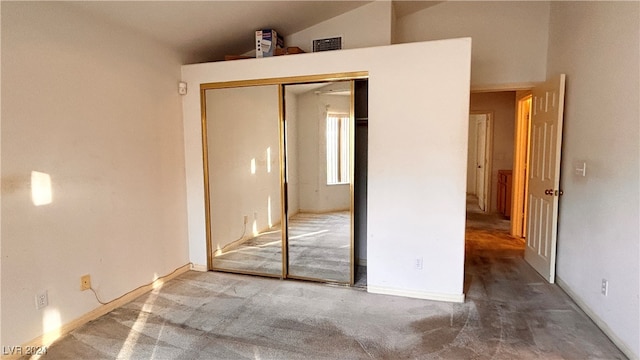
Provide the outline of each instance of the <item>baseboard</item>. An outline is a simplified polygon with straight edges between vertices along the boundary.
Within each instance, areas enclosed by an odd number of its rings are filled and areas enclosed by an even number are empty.
[[[612,329],[579,297],[576,292],[573,291],[569,285],[556,275],[555,279],[558,286],[568,295],[607,336],[630,360],[639,360],[638,354],[634,354],[630,347],[614,333]]]
[[[207,272],[208,270],[208,269],[207,265],[196,264],[192,264],[191,270],[201,272]]]
[[[242,238],[235,240],[228,244],[224,245],[222,249],[219,249],[214,252],[214,257],[223,254],[223,253],[232,251],[236,249],[241,245],[247,241],[253,239],[262,234],[269,232],[278,231],[273,229],[281,225],[279,221],[270,227],[262,229],[256,233],[259,235],[254,235],[252,231],[250,234],[244,234]],[[246,227],[245,231],[246,232]]]
[[[192,264],[190,263],[178,268],[169,274],[159,278],[151,283],[142,286],[118,298],[87,313],[72,321],[46,333],[22,345],[20,349],[36,349],[45,348],[50,345],[58,339],[79,327],[108,313],[116,308],[126,304],[140,296],[160,286],[166,282],[192,269]],[[17,359],[26,354],[15,353],[15,354],[2,355],[0,358],[3,360]]]
[[[333,209],[324,209],[320,210],[310,209],[299,209],[297,213],[298,214],[308,213],[311,214],[324,214],[336,212],[343,212],[350,211],[350,208],[337,208]]]
[[[438,301],[461,303],[463,303],[465,298],[465,294],[452,294],[434,293],[411,290],[400,289],[376,286],[372,285],[367,285],[367,291],[370,293],[379,294],[390,295],[414,298]]]

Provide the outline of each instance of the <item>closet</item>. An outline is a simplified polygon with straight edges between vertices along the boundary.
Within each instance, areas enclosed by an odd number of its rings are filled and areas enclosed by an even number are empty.
[[[366,73],[340,74],[203,84],[201,94],[206,215],[210,265],[211,270],[284,278],[291,278],[353,285],[355,281],[355,259],[365,253],[362,247],[366,247],[366,222],[367,88]]]

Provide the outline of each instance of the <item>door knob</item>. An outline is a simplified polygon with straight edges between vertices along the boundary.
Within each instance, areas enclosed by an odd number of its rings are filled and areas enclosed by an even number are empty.
[[[551,189],[547,189],[544,191],[545,195],[553,195],[553,190]]]

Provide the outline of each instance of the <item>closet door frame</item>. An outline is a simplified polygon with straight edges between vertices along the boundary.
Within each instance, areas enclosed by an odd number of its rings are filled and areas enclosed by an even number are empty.
[[[210,175],[208,163],[208,144],[206,98],[206,90],[270,85],[278,85],[279,117],[278,121],[280,142],[279,149],[280,182],[281,196],[282,260],[282,273],[280,278],[285,279],[290,278],[288,272],[288,238],[287,234],[288,224],[288,207],[286,169],[286,135],[284,107],[284,86],[298,84],[352,80],[351,88],[352,92],[351,98],[350,145],[351,174],[350,185],[351,206],[350,227],[350,280],[349,285],[353,285],[354,281],[355,252],[354,245],[354,180],[353,176],[354,156],[354,92],[353,80],[368,79],[368,72],[363,71],[359,72],[351,72],[261,79],[208,83],[200,84],[201,121],[204,186],[205,223],[207,261],[207,270],[214,270],[213,247],[213,241],[211,233],[211,212],[210,207],[211,201],[210,186]],[[269,274],[253,274],[272,277],[274,276]],[[314,281],[322,281],[315,279],[307,279]]]

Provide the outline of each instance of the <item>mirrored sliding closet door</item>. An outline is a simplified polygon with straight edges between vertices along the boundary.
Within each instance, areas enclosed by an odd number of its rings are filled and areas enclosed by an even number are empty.
[[[208,262],[210,270],[345,284],[354,284],[354,85],[354,79],[366,76],[362,73],[343,74],[205,84],[201,85],[201,94]]]
[[[352,275],[352,150],[353,138],[352,81],[339,81],[289,85],[284,85],[285,105],[287,185],[288,248],[288,277],[342,283],[351,283]]]
[[[280,114],[279,85],[210,89],[204,90],[205,112],[203,129],[206,133],[206,160],[209,196],[208,209],[211,252],[211,269],[216,270],[281,277],[283,272],[282,252],[280,146],[281,141],[279,124]]]

